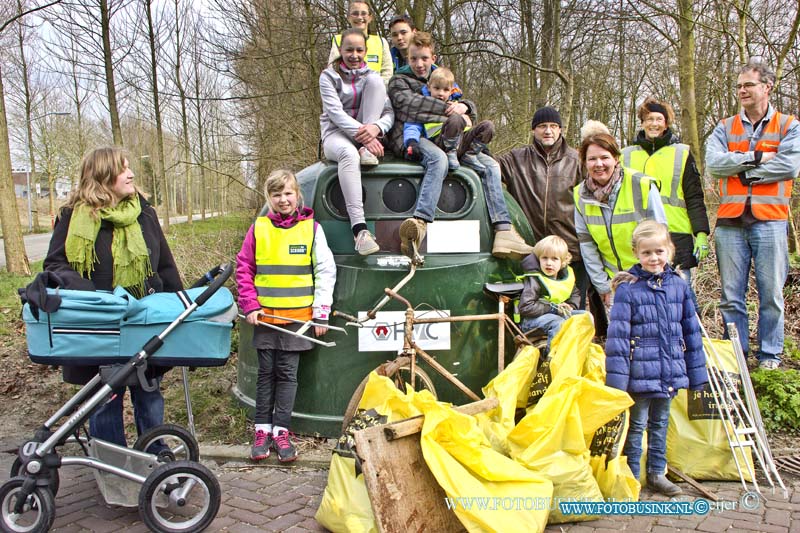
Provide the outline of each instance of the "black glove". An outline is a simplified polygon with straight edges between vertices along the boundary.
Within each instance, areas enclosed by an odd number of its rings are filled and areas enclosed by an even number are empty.
[[[407,147],[406,147],[404,155],[405,159],[416,162],[420,162],[422,159],[422,155],[419,149],[419,144],[417,140],[413,140],[409,142]]]
[[[748,178],[745,171],[741,171],[738,175],[740,181],[743,186],[748,186],[748,185],[756,180],[756,178]]]

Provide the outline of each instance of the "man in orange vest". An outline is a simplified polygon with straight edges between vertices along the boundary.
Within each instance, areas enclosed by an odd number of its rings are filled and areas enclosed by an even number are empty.
[[[778,112],[768,101],[776,80],[775,74],[765,64],[751,60],[740,70],[736,86],[737,95],[742,107],[740,113],[721,121],[708,139],[706,147],[706,166],[711,175],[718,180],[720,199],[715,236],[715,244],[722,288],[720,308],[725,325],[734,322],[746,356],[749,350],[749,331],[746,299],[751,261],[754,266],[759,303],[757,340],[759,344],[758,357],[760,369],[773,370],[779,366],[784,340],[784,308],[783,289],[788,272],[788,216],[793,181],[800,171],[800,125],[795,117]]]

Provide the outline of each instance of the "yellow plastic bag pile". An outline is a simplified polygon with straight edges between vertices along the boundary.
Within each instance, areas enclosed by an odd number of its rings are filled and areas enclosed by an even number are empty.
[[[697,480],[739,480],[739,475],[723,422],[717,409],[715,396],[710,389],[704,391],[694,391],[680,390],[671,405],[669,425],[667,435],[667,459],[669,464]],[[709,366],[718,367],[713,364],[715,358],[711,356],[711,350],[715,351],[722,366],[720,370],[725,372],[737,386],[741,383],[741,375],[732,344],[730,340],[703,340]],[[741,462],[746,460],[751,471],[753,467],[753,458],[749,447],[744,457],[737,451],[737,459]],[[742,471],[747,472],[748,468],[742,463]],[[746,474],[745,478],[750,482],[750,477]]]
[[[552,483],[493,450],[475,418],[454,411],[449,404],[436,401],[428,391],[403,393],[396,389],[391,380],[373,373],[369,379],[356,416],[340,439],[332,458],[327,485],[315,518],[323,526],[334,532],[369,532],[377,530],[364,480],[354,453],[353,432],[373,425],[391,422],[425,413],[421,437],[421,447],[428,467],[453,504],[453,512],[469,531],[510,531],[515,530],[542,531],[547,523],[548,510],[546,505],[526,505],[526,501],[535,502],[549,501],[552,491]]]
[[[334,532],[378,532],[362,472],[356,456],[353,435],[358,430],[419,415],[420,411],[414,406],[410,398],[395,387],[390,379],[379,376],[374,372],[370,375],[356,414],[339,439],[332,456],[327,484],[315,518],[321,525]]]

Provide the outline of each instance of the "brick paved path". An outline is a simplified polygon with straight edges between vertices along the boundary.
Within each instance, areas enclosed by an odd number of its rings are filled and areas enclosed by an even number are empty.
[[[224,531],[241,533],[263,531],[286,531],[290,532],[325,531],[313,518],[327,479],[327,471],[323,468],[303,466],[283,467],[274,465],[270,458],[268,466],[258,466],[237,462],[219,463],[212,461],[205,462],[218,476],[222,489],[222,504],[216,519],[207,531]],[[616,516],[588,522],[548,526],[546,531],[578,533],[624,531],[662,533],[678,531],[753,531],[769,533],[791,533],[800,530],[800,479],[784,476],[790,492],[787,500],[778,492],[766,502],[759,510],[743,511],[739,503],[742,493],[740,484],[731,482],[710,482],[704,484],[724,500],[736,503],[737,510],[713,511],[704,516],[695,515],[674,517],[662,516],[644,517]],[[143,532],[148,531],[140,520],[137,510],[106,505],[102,500],[91,469],[71,466],[60,469],[61,486],[56,500],[57,516],[53,531],[65,533],[88,531],[103,533],[112,531]],[[0,453],[0,472],[8,472],[13,456]],[[685,495],[678,499],[693,500],[700,496],[684,484]],[[643,489],[642,500],[666,500]]]

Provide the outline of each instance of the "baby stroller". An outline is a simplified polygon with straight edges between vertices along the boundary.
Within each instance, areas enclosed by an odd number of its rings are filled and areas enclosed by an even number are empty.
[[[137,300],[120,288],[112,293],[51,289],[33,291],[28,287],[22,314],[26,323],[29,354],[32,361],[45,364],[102,365],[100,371],[35,432],[34,438],[21,446],[11,472],[11,478],[0,486],[0,529],[5,532],[43,532],[49,530],[55,518],[55,496],[59,487],[59,467],[70,465],[93,467],[100,491],[107,503],[138,508],[144,524],[155,532],[191,532],[204,530],[214,519],[220,506],[220,486],[214,474],[199,462],[199,446],[192,433],[179,426],[167,424],[152,428],[140,436],[131,449],[92,437],[82,429],[92,413],[111,397],[113,389],[134,383],[146,388],[159,385],[148,383],[144,373],[148,360],[162,366],[213,366],[226,364],[230,349],[230,330],[237,312],[232,295],[222,286],[232,273],[233,264],[213,268],[190,289],[176,293],[159,293]],[[68,443],[74,443],[82,449],[83,456],[61,456],[57,449]],[[127,349],[127,344],[145,338],[143,343]],[[38,288],[45,289],[48,273],[42,273],[45,281]],[[83,322],[75,324],[76,317],[83,317]],[[126,357],[139,346],[138,353]]]

